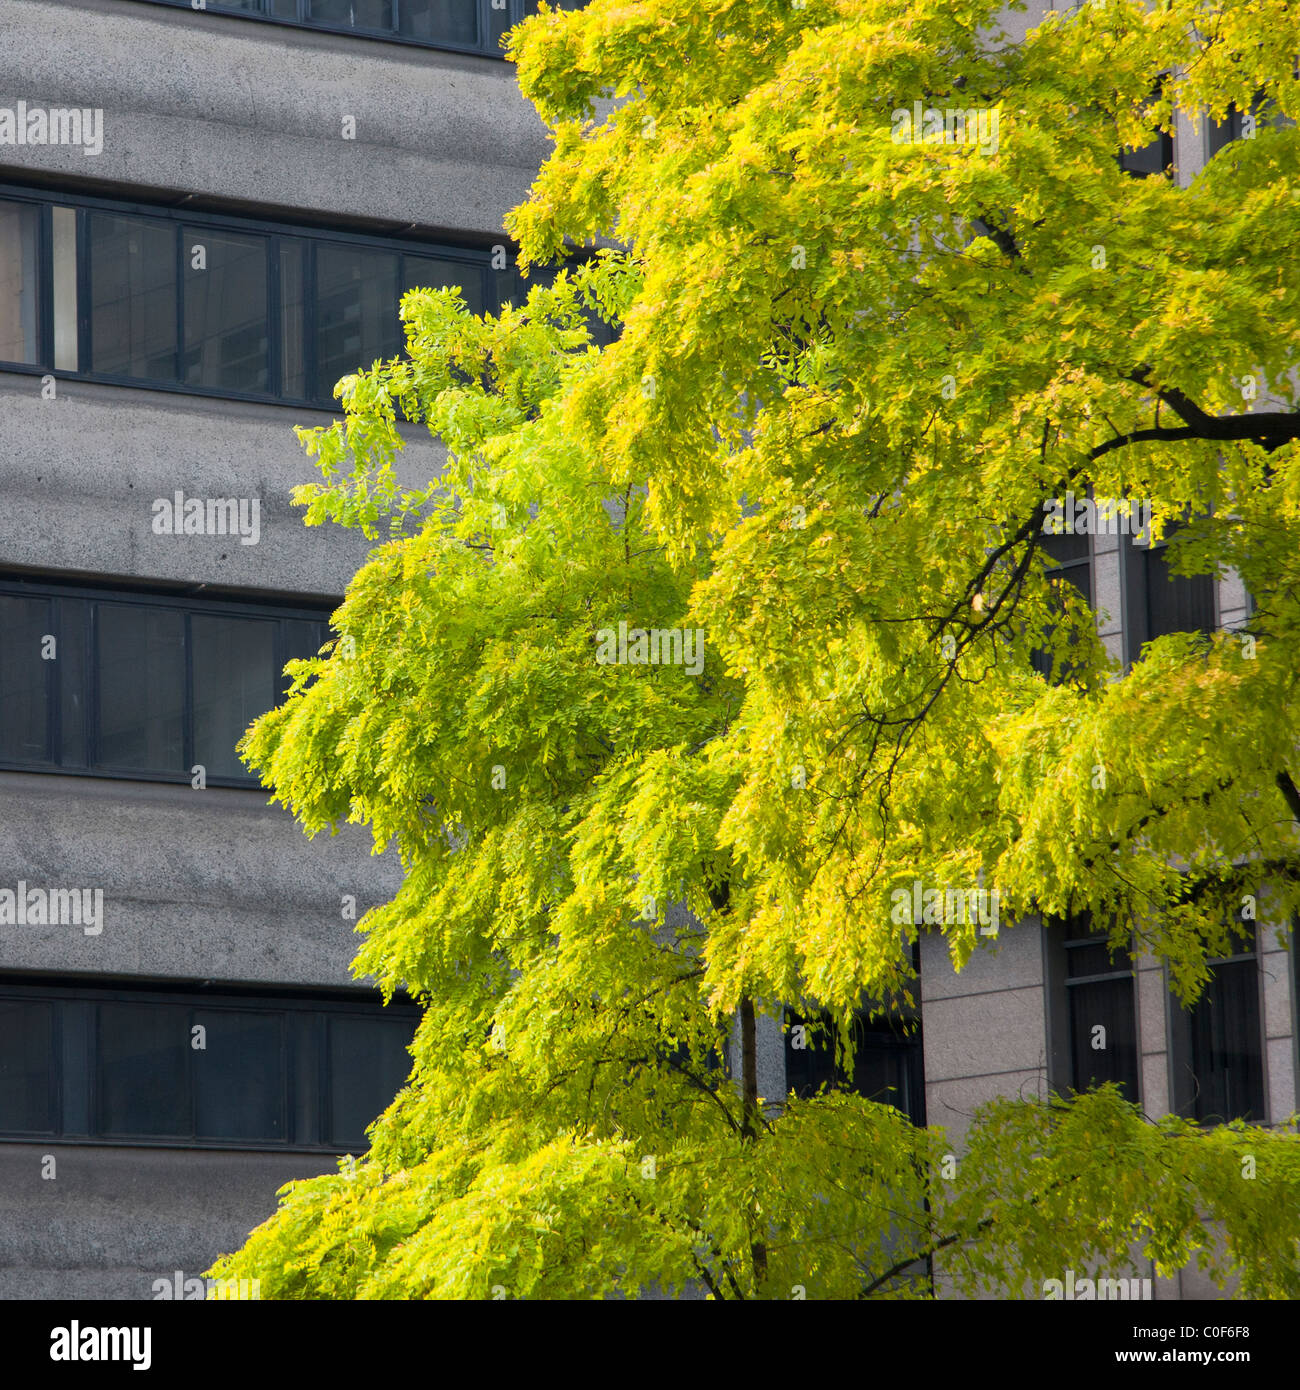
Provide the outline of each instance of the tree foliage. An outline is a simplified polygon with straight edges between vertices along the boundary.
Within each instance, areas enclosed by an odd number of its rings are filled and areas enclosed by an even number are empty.
[[[1178,994],[1195,999],[1251,897],[1279,924],[1300,906],[1296,647],[1300,624],[1300,293],[1289,257],[1300,244],[1300,14],[1285,0],[1090,4],[1009,38],[990,0],[597,0],[581,13],[541,13],[514,37],[521,86],[554,131],[554,151],[511,225],[527,269],[586,242],[607,248],[497,316],[472,317],[452,290],[406,296],[407,354],[341,381],[342,422],[301,434],[324,477],[298,491],[309,521],[389,529],[334,616],[339,638],[246,737],[245,756],[310,834],[356,820],[402,856],[402,889],[366,916],[356,970],[424,1002],[410,1082],[376,1126],[369,1155],[285,1191],[279,1212],[217,1268],[284,1297],[586,1297],[693,1286],[717,1297],[929,1296],[926,1255],[957,1291],[1026,1286],[1146,1251],[1166,1273],[1195,1257],[1251,1295],[1300,1296],[1300,1154],[1295,1133],[1144,1117],[1109,1088],[1076,1100],[1000,1100],[979,1113],[954,1164],[944,1135],[848,1093],[768,1105],[724,1064],[734,1023],[749,1037],[755,1010],[912,1003],[914,925],[890,914],[897,888],[996,886],[1004,919],[1085,911],[1166,963]],[[1092,613],[1045,576],[1044,503],[1088,494],[1150,501],[1181,573],[1237,572],[1256,601],[1247,634],[1160,637],[1125,671],[1099,641]],[[1117,149],[1256,103],[1255,137],[1229,144],[1193,180],[1125,175]],[[618,627],[704,633],[701,665],[600,662],[598,651]],[[917,104],[997,114],[994,143],[898,141],[896,112]],[[424,490],[397,482],[404,419],[423,423],[448,447],[447,469]],[[959,969],[979,943],[977,925],[939,925]],[[1069,661],[1052,685],[1033,668],[1036,649]],[[591,341],[593,312],[621,326],[611,347]]]

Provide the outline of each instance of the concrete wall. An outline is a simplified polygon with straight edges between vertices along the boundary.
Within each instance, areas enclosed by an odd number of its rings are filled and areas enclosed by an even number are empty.
[[[329,423],[335,415],[293,407],[244,403],[165,392],[59,380],[55,400],[42,399],[41,377],[0,372],[0,407],[6,422],[6,449],[0,452],[0,565],[141,579],[181,580],[290,594],[339,597],[375,542],[332,524],[308,528],[289,500],[293,487],[320,477],[293,433],[293,426]],[[259,499],[260,539],[246,546],[235,537],[155,535],[152,528],[154,498],[170,499],[178,488],[187,496]],[[421,486],[440,473],[446,452],[424,431],[407,430],[408,447],[399,458],[398,477]]]
[[[95,158],[70,147],[0,147],[0,173],[24,172],[253,204],[267,211],[305,210],[496,237],[506,211],[522,200],[546,151],[544,128],[515,85],[513,67],[500,60],[309,31],[126,0],[0,0],[0,102],[103,108],[104,150]],[[355,140],[343,139],[343,117],[355,118]]]
[[[959,1145],[977,1106],[999,1095],[1035,1097],[1046,1095],[1047,1050],[1044,964],[1039,924],[1032,920],[1021,924],[1000,926],[997,938],[981,942],[960,974],[954,968],[945,938],[932,931],[921,935],[921,1007],[928,1124],[943,1127]]]
[[[153,1300],[153,1281],[182,1272],[186,1278],[199,1277],[219,1255],[240,1248],[249,1231],[275,1211],[275,1192],[283,1183],[335,1170],[334,1157],[164,1149],[4,1143],[0,1147],[0,1300]],[[55,1177],[42,1178],[44,1155],[55,1156]]]
[[[370,905],[391,899],[401,881],[395,853],[372,857],[369,831],[353,826],[309,841],[284,809],[270,806],[261,791],[6,772],[0,772],[0,886],[13,889],[21,878],[31,886],[103,889],[103,931],[90,937],[78,926],[0,926],[0,971],[98,974],[338,987],[354,984],[347,967],[360,941],[343,915],[342,896],[356,897],[356,921]]]

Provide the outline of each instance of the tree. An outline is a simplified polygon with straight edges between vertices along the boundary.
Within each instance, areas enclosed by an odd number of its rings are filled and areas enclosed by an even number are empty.
[[[1168,962],[1177,992],[1194,999],[1256,897],[1279,924],[1300,906],[1296,646],[1300,616],[1300,416],[1293,407],[1300,299],[1276,249],[1300,244],[1297,13],[1285,0],[1092,4],[1009,39],[992,0],[648,0],[634,7],[597,0],[583,13],[543,13],[515,33],[520,83],[554,131],[555,150],[511,225],[526,269],[605,236],[615,243],[497,317],[473,318],[450,290],[406,296],[407,354],[340,382],[345,421],[301,434],[324,479],[300,490],[308,521],[390,529],[334,615],[340,638],[245,739],[245,756],[311,834],[352,819],[401,852],[405,881],[393,901],[369,912],[355,969],[424,1002],[410,1082],[375,1127],[368,1156],[285,1190],[279,1211],[217,1269],[283,1297],[595,1296],[688,1285],[722,1297],[928,1296],[927,1256],[960,1291],[1028,1285],[1145,1249],[1165,1272],[1196,1257],[1247,1295],[1300,1295],[1300,1145],[1295,1132],[1144,1117],[1109,1087],[1079,1098],[997,1102],[977,1116],[957,1160],[945,1136],[844,1092],[765,1106],[752,1063],[756,1012],[828,1008],[843,1028],[864,997],[880,1009],[911,1000],[916,933],[942,929],[959,968],[979,942],[975,920],[932,925],[896,908],[913,883],[996,887],[1004,918],[1086,911]],[[1124,672],[1100,643],[1090,612],[1047,577],[1043,518],[1066,492],[1149,501],[1180,573],[1238,572],[1257,601],[1247,634],[1162,636]],[[1230,108],[1262,112],[1254,138],[1231,143],[1190,184],[1123,173],[1117,156],[1184,118]],[[397,485],[398,417],[424,422],[449,448],[447,472],[422,490]],[[602,351],[589,338],[593,311],[622,327]],[[733,1016],[739,1019],[738,1077],[722,1064]],[[1054,683],[1035,672],[1036,650],[1058,659]]]

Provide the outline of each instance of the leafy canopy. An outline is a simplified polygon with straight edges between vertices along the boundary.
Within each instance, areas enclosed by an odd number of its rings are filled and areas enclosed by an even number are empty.
[[[895,921],[895,889],[989,885],[1009,918],[1085,911],[1167,963],[1178,992],[1196,998],[1250,898],[1279,923],[1300,905],[1296,649],[1300,610],[1300,418],[1294,410],[1300,295],[1285,258],[1300,242],[1298,12],[1285,0],[1092,4],[1009,38],[991,0],[597,0],[582,13],[546,12],[514,33],[520,84],[554,131],[554,152],[510,225],[527,268],[586,241],[607,248],[498,316],[472,317],[453,291],[414,291],[403,300],[407,354],[341,381],[342,422],[300,433],[324,478],[298,491],[309,521],[389,529],[334,616],[340,637],[246,738],[245,756],[311,834],[352,819],[402,856],[402,889],[366,916],[356,970],[425,1002],[410,1082],[376,1126],[368,1156],[285,1191],[280,1211],[218,1268],[285,1297],[600,1296],[690,1285],[718,1297],[928,1296],[927,1254],[959,1291],[1028,1286],[1144,1249],[1165,1273],[1196,1257],[1249,1295],[1300,1296],[1300,1157],[1294,1132],[1146,1120],[1110,1087],[1073,1102],[1001,1100],[979,1113],[954,1164],[949,1139],[849,1093],[763,1105],[748,1064],[736,1083],[721,1064],[738,1009],[743,1040],[764,1008],[852,1010],[915,1002],[910,945],[924,925]],[[1149,501],[1180,573],[1237,572],[1256,601],[1248,634],[1161,637],[1124,673],[1100,642],[1091,612],[1045,577],[1044,503],[1088,494]],[[1227,146],[1189,183],[1124,175],[1116,155],[1183,121],[1250,107],[1262,93],[1258,133]],[[702,668],[598,661],[618,625],[704,632]],[[895,112],[914,105],[997,113],[994,143],[898,141]],[[406,418],[447,444],[447,469],[424,490],[397,482]],[[972,922],[940,927],[959,968],[980,940]],[[591,341],[593,312],[621,326],[612,347]],[[1055,685],[1034,670],[1035,650],[1063,662]]]

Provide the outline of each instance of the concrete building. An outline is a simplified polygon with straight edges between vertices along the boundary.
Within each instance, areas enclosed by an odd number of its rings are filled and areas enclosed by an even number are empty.
[[[330,1170],[401,1082],[413,1010],[389,1008],[350,976],[354,921],[397,888],[397,864],[372,856],[364,831],[311,843],[244,773],[232,745],[249,720],[274,702],[283,660],[312,651],[367,544],[349,532],[303,527],[288,495],[313,475],[291,426],[329,421],[332,382],[400,344],[394,306],[402,287],[457,283],[475,307],[518,293],[501,225],[545,155],[544,131],[496,51],[496,37],[524,13],[514,0],[211,0],[197,12],[186,0],[0,0],[0,386],[8,444],[0,456],[0,1298],[152,1298],[156,1282],[195,1277],[271,1212],[280,1183]],[[1104,1062],[1151,1112],[1208,1105],[1275,1123],[1296,1107],[1295,979],[1288,959],[1262,930],[1255,953],[1230,962],[1197,1021],[1178,1018],[1156,962],[1085,973],[1086,923],[1067,941],[1032,921],[1004,927],[959,977],[936,936],[921,943],[922,1031],[864,1027],[856,1085],[956,1132],[983,1098],[1082,1082],[1084,1032],[1102,1015],[1116,1042]],[[1127,652],[1168,622],[1231,625],[1248,612],[1239,584],[1167,583],[1158,554],[1104,536],[1061,548],[1063,571],[1092,597],[1113,650]],[[772,1100],[830,1074],[825,1056],[793,1049],[775,1020],[762,1021],[761,1087]],[[438,472],[438,449],[413,431],[401,468],[413,482]],[[1176,149],[1180,178],[1195,172],[1206,136],[1180,129]],[[1188,1275],[1160,1296],[1202,1292]]]
[[[271,706],[282,660],[313,651],[367,543],[336,528],[305,528],[288,495],[314,475],[291,426],[329,421],[333,380],[399,346],[398,288],[458,283],[472,305],[495,303],[516,289],[501,224],[544,158],[544,132],[494,40],[523,10],[464,0],[179,4],[134,0],[0,0],[0,145],[0,392],[8,434],[0,470],[0,920],[0,1086],[0,1298],[150,1298],[155,1280],[196,1276],[270,1213],[282,1182],[328,1170],[401,1084],[413,1010],[388,1009],[349,975],[355,919],[397,887],[396,863],[372,856],[366,831],[310,842],[235,761],[233,739],[259,709]],[[437,449],[413,431],[404,469],[422,482],[438,471]]]

